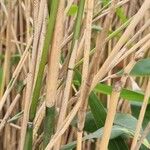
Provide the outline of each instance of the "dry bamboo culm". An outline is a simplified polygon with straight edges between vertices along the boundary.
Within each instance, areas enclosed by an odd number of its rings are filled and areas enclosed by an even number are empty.
[[[0,150],[64,150],[68,149],[87,150],[105,150],[109,149],[114,150],[119,149],[128,150],[150,149],[150,143],[149,139],[150,133],[149,113],[150,101],[150,0],[65,0],[16,0],[12,1],[8,0],[0,0]]]

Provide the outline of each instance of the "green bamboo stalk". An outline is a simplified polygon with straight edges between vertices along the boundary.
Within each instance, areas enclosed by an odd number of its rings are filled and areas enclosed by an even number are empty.
[[[48,25],[46,34],[44,42],[44,46],[42,52],[42,54],[39,66],[38,71],[34,88],[32,96],[32,101],[29,113],[29,121],[27,127],[26,139],[25,140],[24,150],[32,150],[32,145],[33,127],[33,121],[35,117],[36,113],[36,110],[38,105],[40,93],[44,71],[45,65],[47,61],[48,54],[50,45],[51,45],[53,34],[56,18],[58,6],[59,0],[52,0],[51,4],[50,17],[48,19]]]
[[[63,14],[65,3],[65,1],[64,0],[60,0],[59,3],[57,15],[56,19],[54,35],[53,40],[50,59],[48,66],[48,73],[51,69],[53,70],[54,68],[54,75],[52,76],[50,75],[49,74],[47,78],[51,81],[48,81],[47,84],[47,90],[52,90],[53,92],[49,94],[47,92],[46,99],[46,107],[45,111],[44,126],[43,146],[44,150],[45,149],[50,140],[53,133],[54,128],[55,116],[55,100],[54,95],[56,94],[57,84],[56,84],[57,82],[59,70],[59,62],[61,54],[60,48],[59,46],[61,43],[63,36],[62,37],[63,31]],[[55,59],[55,61],[54,62],[50,61],[52,60]],[[56,78],[54,79],[53,77],[54,77]],[[57,69],[57,74],[56,72]],[[50,9],[50,6],[49,7]],[[54,84],[56,85],[53,85]]]
[[[51,136],[53,133],[54,128],[52,127],[54,127],[55,115],[55,107],[54,106],[52,107],[46,107],[46,111],[44,123],[44,130],[43,145],[45,149],[50,140]]]
[[[51,6],[52,0],[47,0],[47,5],[49,14],[50,16]]]
[[[77,16],[77,18],[75,24],[73,37],[73,41],[72,48],[74,47],[75,40],[79,39],[80,34],[80,30],[82,22],[83,13],[84,9],[85,0],[80,0],[79,5]]]
[[[33,123],[29,124],[29,121],[28,123],[26,135],[26,137],[24,145],[24,150],[32,150],[32,146],[33,132]]]

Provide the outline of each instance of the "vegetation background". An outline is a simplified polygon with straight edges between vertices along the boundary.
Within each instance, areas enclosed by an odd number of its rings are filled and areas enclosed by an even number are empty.
[[[74,149],[81,150],[146,150],[150,149],[150,62],[150,0],[32,0],[0,0],[0,149],[3,150],[74,150]]]

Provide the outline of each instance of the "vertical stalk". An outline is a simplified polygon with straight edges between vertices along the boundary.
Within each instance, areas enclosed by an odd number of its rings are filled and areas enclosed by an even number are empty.
[[[43,142],[44,148],[46,147],[50,140],[50,138],[53,133],[54,126],[55,116],[55,107],[54,106],[52,107],[47,107],[46,105],[46,110],[44,124],[44,138]]]
[[[86,96],[87,88],[87,83],[86,85],[88,79],[89,67],[89,59],[90,53],[91,41],[92,25],[92,21],[94,5],[94,0],[87,0],[87,14],[86,18],[85,33],[85,38],[86,36],[84,43],[84,57],[82,73],[82,81],[81,90],[81,94],[79,98],[79,101],[82,101],[80,108],[78,112],[78,124],[77,141],[77,150],[81,150],[82,148],[82,137],[83,131],[85,120],[87,105],[87,103],[88,105]]]
[[[136,147],[138,140],[138,139],[140,135],[140,131],[142,124],[142,123],[144,119],[144,117],[148,103],[150,95],[150,79],[149,77],[147,88],[146,89],[144,98],[141,110],[139,116],[138,121],[136,127],[135,133],[131,147],[131,150],[136,150],[137,148]]]
[[[57,11],[59,0],[53,0],[52,3],[51,9],[50,16],[48,19],[48,26],[44,42],[44,46],[42,52],[42,54],[40,62],[36,79],[34,89],[33,88],[32,100],[30,109],[29,114],[29,121],[28,121],[26,137],[24,146],[24,150],[28,150],[32,149],[32,144],[33,126],[33,121],[35,117],[36,111],[38,104],[38,100],[40,95],[41,85],[42,87],[42,82],[44,71],[45,65],[47,61],[47,58],[49,50],[49,46],[51,45],[53,33],[54,28],[55,24],[56,17]]]
[[[116,83],[113,89],[112,93],[110,97],[110,101],[108,110],[106,120],[105,122],[103,134],[100,145],[100,150],[106,150],[108,149],[108,145],[110,137],[113,124],[116,112],[116,110],[118,102],[120,96],[120,92],[123,87],[125,86],[127,78],[128,78],[128,75],[136,63],[136,61],[140,59],[141,57],[140,52],[138,55],[138,51],[135,55],[134,59],[125,67],[124,71],[124,75],[121,78],[119,83],[119,81],[117,82]]]
[[[63,16],[64,16],[63,11],[64,13],[65,0],[60,0],[59,3],[59,5],[57,13],[57,18],[56,20],[54,33],[53,37],[53,41],[50,56],[49,54],[48,67],[47,83],[46,88],[46,109],[44,125],[44,137],[43,141],[44,147],[45,148],[49,142],[50,139],[52,134],[53,134],[54,125],[55,117],[55,100],[57,99],[56,95],[57,95],[58,81],[59,69],[59,65],[61,54],[61,45],[63,38],[64,19]]]
[[[68,55],[66,59],[65,66],[66,68],[64,69],[66,73],[67,72],[66,85],[64,91],[64,93],[61,107],[60,112],[59,119],[58,117],[57,130],[58,130],[64,120],[66,116],[68,100],[69,100],[70,91],[72,82],[73,74],[73,69],[71,68],[74,68],[75,64],[77,50],[79,37],[80,36],[80,32],[82,20],[84,9],[85,0],[80,0],[79,2],[79,6],[76,20],[74,28],[74,32],[73,37],[71,48]],[[57,143],[58,143],[55,148],[56,150],[60,149],[61,137],[60,138]],[[68,72],[67,71],[67,67],[68,69],[69,67]]]
[[[105,62],[97,73],[94,77],[90,88],[90,91],[94,90],[93,89],[100,80],[100,79],[104,77],[104,75],[108,72],[108,68],[109,64],[111,61],[121,48],[126,42],[130,37],[135,28],[140,21],[143,17],[144,16],[146,11],[148,10],[150,6],[150,2],[149,0],[145,0],[143,4],[139,10],[134,16],[132,20],[127,28],[115,46],[109,56],[106,60]]]
[[[75,24],[74,29],[73,36],[72,40],[71,47],[70,51],[69,51],[64,63],[63,68],[62,66],[61,72],[65,73],[66,71],[67,73],[67,69],[71,55],[74,48],[77,40],[78,40],[80,35],[80,31],[82,20],[84,9],[85,0],[80,0],[79,3],[79,5],[77,15]]]

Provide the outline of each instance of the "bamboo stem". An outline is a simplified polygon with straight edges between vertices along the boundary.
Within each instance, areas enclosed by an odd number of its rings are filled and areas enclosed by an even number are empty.
[[[86,113],[87,103],[87,99],[85,99],[86,91],[86,89],[85,91],[87,85],[86,85],[88,77],[89,67],[89,59],[91,43],[91,33],[92,21],[94,5],[94,0],[88,0],[87,3],[87,11],[86,22],[85,31],[85,35],[84,50],[83,67],[82,73],[83,73],[82,79],[81,90],[81,94],[79,98],[79,102],[80,100],[82,101],[78,114],[78,123],[77,140],[77,150],[81,150],[82,148],[82,137],[84,125]]]
[[[138,141],[140,133],[141,128],[145,113],[148,103],[150,95],[150,91],[149,93],[150,87],[150,77],[148,83],[148,84],[146,89],[144,98],[141,110],[139,116],[139,117],[136,128],[135,133],[131,147],[131,150],[136,150],[136,145]]]
[[[52,7],[51,11],[50,16],[48,19],[48,26],[43,48],[40,62],[37,74],[37,77],[35,83],[34,90],[33,88],[32,100],[29,113],[29,121],[27,127],[26,140],[25,138],[24,150],[32,149],[32,143],[33,125],[33,121],[35,117],[36,111],[38,104],[38,100],[40,95],[41,85],[42,87],[42,82],[44,71],[45,65],[47,61],[47,57],[49,50],[49,45],[51,46],[52,39],[55,23],[57,11],[59,0],[53,0],[51,8]]]
[[[72,69],[74,68],[75,64],[76,57],[77,51],[78,43],[80,32],[82,19],[84,10],[84,6],[85,0],[80,0],[79,5],[77,16],[75,24],[73,38],[71,46],[71,50],[69,51],[68,58],[65,58],[69,60],[69,64],[70,65],[66,65],[68,69],[68,71],[66,81],[66,85],[64,91],[63,99],[62,101],[62,105],[60,110],[60,114],[58,120],[57,126],[57,130],[58,130],[62,123],[65,118],[67,110],[67,108],[70,92],[72,82],[73,74],[74,73]],[[58,144],[57,149],[59,149],[58,147],[60,147],[61,139],[61,137],[58,142]],[[69,57],[70,59],[70,60],[68,59]],[[67,62],[65,63],[67,64]]]

